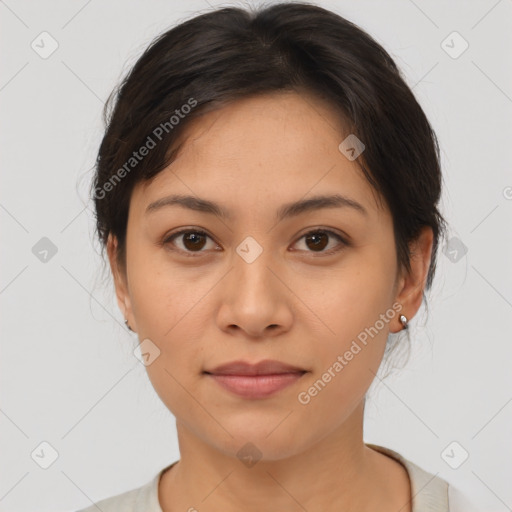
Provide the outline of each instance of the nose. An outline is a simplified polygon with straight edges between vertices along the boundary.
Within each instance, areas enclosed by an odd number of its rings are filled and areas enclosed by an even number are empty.
[[[264,250],[257,259],[249,263],[235,253],[233,260],[233,267],[225,278],[221,294],[221,303],[216,320],[220,329],[233,333],[242,332],[248,337],[262,339],[276,336],[290,329],[293,319],[293,313],[290,302],[293,296],[279,272]]]

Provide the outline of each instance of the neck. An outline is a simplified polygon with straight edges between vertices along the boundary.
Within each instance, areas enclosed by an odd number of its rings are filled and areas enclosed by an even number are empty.
[[[243,510],[248,512],[264,510],[306,510],[310,512],[337,510],[386,510],[381,500],[388,499],[390,504],[403,506],[404,502],[390,491],[390,478],[401,471],[402,485],[405,470],[396,462],[366,446],[362,438],[363,426],[364,402],[362,402],[342,425],[306,450],[278,460],[266,460],[264,456],[253,465],[248,466],[235,456],[218,450],[197,437],[183,424],[177,421],[177,427],[181,458],[173,467],[162,476],[159,489],[159,500],[164,512],[200,509],[204,507],[211,511],[229,512]]]

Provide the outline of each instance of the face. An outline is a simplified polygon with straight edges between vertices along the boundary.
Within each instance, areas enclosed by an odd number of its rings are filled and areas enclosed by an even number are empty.
[[[396,280],[397,264],[391,214],[376,203],[374,192],[356,165],[337,148],[347,134],[330,107],[320,100],[291,93],[280,93],[242,100],[205,115],[186,128],[186,140],[178,159],[148,184],[139,184],[132,193],[126,239],[126,273],[115,281],[119,303],[130,325],[149,350],[148,375],[158,395],[184,428],[219,451],[232,456],[249,440],[261,451],[263,459],[275,460],[305,451],[323,437],[340,430],[361,402],[381,362],[389,330],[400,331],[396,301],[401,282]],[[220,379],[204,373],[222,364],[240,360],[251,363],[271,359],[296,367],[306,372],[277,378],[274,382],[288,385],[265,396],[242,396],[224,387]],[[217,204],[216,213],[189,201],[187,205],[162,201],[172,195],[190,196]],[[334,203],[308,202],[304,208],[285,208],[294,203],[336,194],[350,200]]]

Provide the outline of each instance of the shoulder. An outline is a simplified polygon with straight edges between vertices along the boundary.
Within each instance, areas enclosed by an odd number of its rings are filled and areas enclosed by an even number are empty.
[[[140,496],[144,491],[144,485],[142,487],[98,501],[89,507],[88,507],[77,512],[96,512],[100,510],[103,512],[112,512],[122,510],[128,512],[135,512],[139,510],[136,506],[136,502],[140,501]]]
[[[98,512],[99,509],[103,512],[118,512],[122,510],[124,512],[162,512],[158,499],[158,485],[160,477],[167,468],[164,468],[155,475],[150,481],[139,487],[117,495],[101,500],[86,508],[82,509],[76,512]]]
[[[467,495],[457,488],[450,484],[448,493],[449,495],[450,512],[483,512],[482,509],[476,507],[469,499]]]
[[[481,512],[474,507],[463,493],[436,474],[432,474],[405,458],[397,452],[381,446],[365,443],[370,447],[393,458],[402,464],[407,470],[411,484],[411,493],[413,498],[412,507],[412,512]]]

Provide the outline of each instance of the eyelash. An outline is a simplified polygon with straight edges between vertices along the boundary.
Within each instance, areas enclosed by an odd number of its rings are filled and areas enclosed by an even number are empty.
[[[326,234],[335,238],[341,243],[340,247],[316,253],[313,251],[305,251],[320,256],[328,256],[336,253],[340,251],[345,247],[350,245],[348,241],[340,235],[333,231],[328,229],[317,228],[302,235],[297,241],[301,240],[309,235],[321,233]],[[184,229],[165,237],[161,245],[166,245],[171,244],[173,240],[181,235],[189,233],[197,234],[203,236],[213,239],[209,234],[202,230],[198,229],[192,229]],[[186,251],[182,249],[177,248],[171,249],[182,253],[189,257],[197,257],[206,251],[201,250],[199,251]]]

